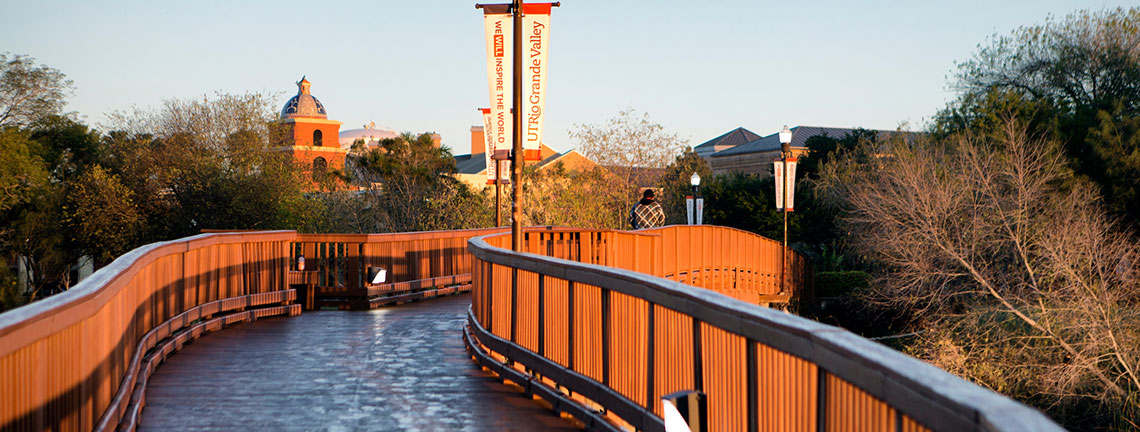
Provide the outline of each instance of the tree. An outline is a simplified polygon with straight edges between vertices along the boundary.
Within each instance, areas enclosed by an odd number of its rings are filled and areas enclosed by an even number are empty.
[[[1076,171],[1098,184],[1110,208],[1133,221],[1140,221],[1140,202],[1124,191],[1140,189],[1140,179],[1126,174],[1140,168],[1133,160],[1127,168],[1121,169],[1122,160],[1111,158],[1121,152],[1101,147],[1113,143],[1124,144],[1123,153],[1140,151],[1136,141],[1129,136],[1107,141],[1097,131],[1114,130],[1131,133],[1126,123],[1140,115],[1140,8],[1133,7],[1128,9],[1119,8],[1097,12],[1079,11],[1058,20],[1050,18],[1043,24],[1019,28],[1007,36],[995,36],[969,60],[959,65],[956,85],[963,93],[961,99],[939,115],[937,130],[952,132],[971,122],[986,122],[996,104],[1013,103],[1033,111],[1036,118],[1021,116],[1034,132],[1046,130],[1062,143]]]
[[[34,58],[18,55],[10,57],[6,54],[0,54],[0,127],[9,126],[27,126],[47,116],[60,114],[66,96],[72,91],[72,81],[68,80],[62,72],[44,65],[36,65]]]
[[[1078,11],[1059,20],[1047,19],[1045,24],[1019,28],[1007,36],[995,36],[968,61],[958,65],[958,87],[969,93],[981,94],[994,87],[1013,90],[1036,100],[1048,100],[1069,111],[1109,109],[1115,102],[1124,101],[1126,112],[1135,113],[1140,108],[1140,7],[1127,9],[1119,8],[1097,12]]]
[[[333,208],[333,212],[355,214],[366,209],[377,212],[375,223],[359,227],[374,232],[395,232],[458,229],[490,226],[493,219],[493,211],[485,196],[475,193],[452,176],[456,171],[454,159],[446,147],[436,147],[430,133],[416,135],[405,133],[399,137],[381,140],[379,147],[350,157],[350,166],[357,168],[349,173],[359,183],[380,185],[380,188],[364,192],[360,197],[366,204],[340,201],[345,207]],[[335,216],[338,221],[349,221],[345,216]]]
[[[225,229],[282,229],[315,230],[322,223],[323,205],[318,199],[304,196],[304,189],[309,181],[303,167],[295,163],[289,154],[278,150],[292,143],[277,121],[272,96],[264,93],[249,93],[241,95],[223,94],[191,100],[169,99],[158,109],[137,109],[131,114],[119,112],[110,114],[112,131],[102,143],[108,159],[103,163],[132,190],[148,222],[148,241],[175,238],[195,234],[206,228]]]
[[[783,235],[783,217],[775,208],[773,177],[763,177],[736,172],[721,176],[716,176],[702,188],[705,199],[705,219],[708,224],[728,226],[752,232],[771,239],[781,239]],[[798,214],[792,212],[789,216],[789,237],[793,239],[798,238]]]
[[[712,179],[712,172],[708,163],[690,148],[685,148],[682,154],[676,156],[675,160],[666,167],[661,181],[663,192],[659,199],[665,211],[666,217],[666,224],[687,224],[687,216],[686,197],[692,194],[691,177],[695,172],[707,185]]]
[[[879,277],[872,286],[875,299],[908,312],[918,336],[910,351],[948,370],[1045,409],[1073,428],[1137,426],[1140,354],[1140,311],[1135,304],[1140,295],[1140,270],[1135,261],[1140,252],[1136,238],[1111,220],[1091,197],[1093,186],[1076,178],[1067,167],[1059,143],[1030,136],[1023,122],[1007,117],[1004,128],[990,133],[957,134],[944,139],[914,140],[890,139],[882,157],[864,158],[844,157],[823,171],[821,186],[844,200],[844,225],[853,245],[873,264]]]
[[[598,199],[591,203],[604,203],[607,207],[598,210],[606,215],[602,220],[609,221],[609,215],[621,218],[622,222],[613,228],[628,228],[628,215],[630,207],[641,197],[641,189],[648,187],[658,188],[664,186],[661,182],[664,169],[685,147],[686,142],[675,134],[667,133],[662,125],[652,122],[647,114],[640,115],[632,109],[627,109],[602,124],[575,124],[576,130],[569,132],[570,137],[576,144],[578,151],[595,162],[609,173],[596,173],[583,177],[592,181],[605,179],[606,185],[598,191]],[[602,225],[610,226],[608,222],[599,221]]]
[[[13,263],[18,259],[22,259],[28,270],[29,287],[32,292],[29,300],[63,291],[71,286],[70,267],[80,257],[77,252],[66,247],[67,241],[65,228],[62,224],[62,203],[64,199],[64,188],[62,184],[50,182],[36,189],[30,200],[15,208],[11,213],[10,232],[5,245],[6,252]]]
[[[1102,192],[1112,209],[1121,214],[1140,215],[1140,115],[1127,115],[1122,113],[1123,105],[1118,102],[1111,111],[1102,110],[1097,112],[1097,123],[1090,129],[1087,141],[1098,160],[1103,161],[1103,178],[1108,179],[1107,183],[1102,186]]]
[[[851,151],[863,142],[872,145],[880,139],[876,131],[859,128],[841,137],[832,137],[825,135],[818,135],[808,138],[805,143],[808,148],[808,153],[799,159],[797,170],[797,177],[807,180],[817,179],[820,170],[833,156]]]
[[[40,149],[39,143],[31,139],[28,134],[13,127],[0,127],[0,159],[5,162],[0,164],[0,214],[4,214],[18,205],[27,201],[38,187],[42,187],[48,180],[48,172],[43,160],[39,157]]]
[[[16,276],[8,269],[15,267],[19,254],[16,249],[24,244],[23,237],[19,235],[24,227],[20,222],[24,220],[28,210],[38,198],[50,190],[49,176],[47,168],[39,156],[41,152],[39,143],[31,139],[27,133],[14,127],[0,127],[0,160],[4,161],[0,166],[0,259],[4,260],[0,268],[0,312],[24,304],[22,293],[18,290]]]
[[[96,267],[102,267],[120,255],[135,247],[144,221],[134,203],[132,191],[121,183],[118,177],[105,171],[102,167],[95,165],[70,186],[63,209],[63,223],[68,227],[79,252],[92,257]]]
[[[567,172],[561,165],[539,170],[529,167],[524,172],[524,192],[523,225],[570,226],[601,229],[629,229],[629,210],[632,205],[625,190],[612,186],[620,180],[610,171],[601,167],[581,172]]]
[[[577,149],[586,157],[611,170],[627,185],[648,184],[655,184],[657,180],[655,169],[662,169],[672,161],[684,148],[687,141],[665,131],[664,127],[651,121],[648,114],[638,116],[635,110],[627,109],[600,125],[588,124],[575,124],[576,130],[569,132],[570,137],[576,144]],[[637,178],[648,175],[655,178]],[[635,189],[631,195],[636,194],[636,186],[631,186]]]

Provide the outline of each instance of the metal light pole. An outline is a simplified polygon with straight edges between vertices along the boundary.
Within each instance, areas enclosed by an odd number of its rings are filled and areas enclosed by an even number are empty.
[[[701,225],[702,220],[703,202],[699,193],[699,187],[701,178],[695,171],[690,178],[690,183],[693,189],[693,218],[692,222],[696,225]]]
[[[776,185],[777,188],[783,188],[781,208],[783,215],[783,240],[780,257],[780,294],[785,294],[787,235],[788,230],[787,226],[788,214],[787,202],[789,191],[787,186],[789,182],[789,175],[787,167],[787,160],[790,155],[790,145],[792,133],[786,124],[779,133],[779,140],[781,144],[781,156],[783,168],[782,185]]]
[[[522,228],[521,224],[522,178],[524,164],[523,139],[524,124],[523,105],[523,87],[522,83],[523,67],[522,56],[523,50],[523,16],[522,12],[523,0],[513,0],[511,7],[513,19],[513,110],[513,139],[511,172],[512,190],[512,223],[511,227],[512,239],[512,251],[522,252]]]

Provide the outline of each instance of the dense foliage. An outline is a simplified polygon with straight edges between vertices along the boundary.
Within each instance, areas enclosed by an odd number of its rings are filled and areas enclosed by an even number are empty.
[[[1059,19],[1049,19],[1044,24],[1022,27],[1007,35],[996,35],[970,59],[960,64],[955,86],[962,91],[962,100],[939,115],[937,129],[943,132],[963,131],[982,123],[993,123],[989,107],[1017,98],[1026,102],[1024,106],[1033,112],[1031,117],[1021,117],[1035,129],[1048,130],[1051,136],[1062,144],[1076,172],[1097,184],[1110,210],[1127,217],[1136,228],[1140,225],[1140,185],[1140,145],[1134,135],[1140,113],[1140,7],[1104,10],[1097,12],[1079,11]]]

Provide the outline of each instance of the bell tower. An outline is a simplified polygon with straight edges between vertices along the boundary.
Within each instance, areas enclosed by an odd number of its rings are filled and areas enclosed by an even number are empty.
[[[311,83],[303,76],[297,83],[298,93],[287,101],[281,112],[282,121],[293,137],[292,146],[283,150],[291,151],[295,160],[311,169],[314,181],[320,181],[329,169],[343,169],[348,150],[340,148],[338,137],[341,122],[328,119],[324,106],[310,93]]]

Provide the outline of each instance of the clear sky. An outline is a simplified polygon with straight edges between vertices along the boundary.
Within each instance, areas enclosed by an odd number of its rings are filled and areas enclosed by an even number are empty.
[[[631,107],[696,145],[741,125],[764,136],[787,124],[894,129],[904,121],[917,128],[955,96],[948,86],[955,62],[965,60],[993,33],[1006,34],[1020,26],[1042,23],[1048,15],[1061,16],[1078,9],[1101,9],[1132,4],[1120,1],[997,0],[922,1],[625,1],[565,0],[553,11],[545,142],[561,151],[574,146],[567,133],[578,123],[600,123]],[[402,1],[119,1],[2,0],[4,26],[0,26],[0,52],[29,55],[69,76],[77,87],[66,108],[94,126],[105,121],[104,112],[158,106],[163,99],[196,97],[217,92],[278,92],[281,106],[296,90],[295,82],[305,74],[332,119],[344,122],[343,130],[371,122],[401,131],[438,132],[457,155],[469,152],[469,126],[482,124],[476,108],[488,104],[481,11],[470,0]]]

